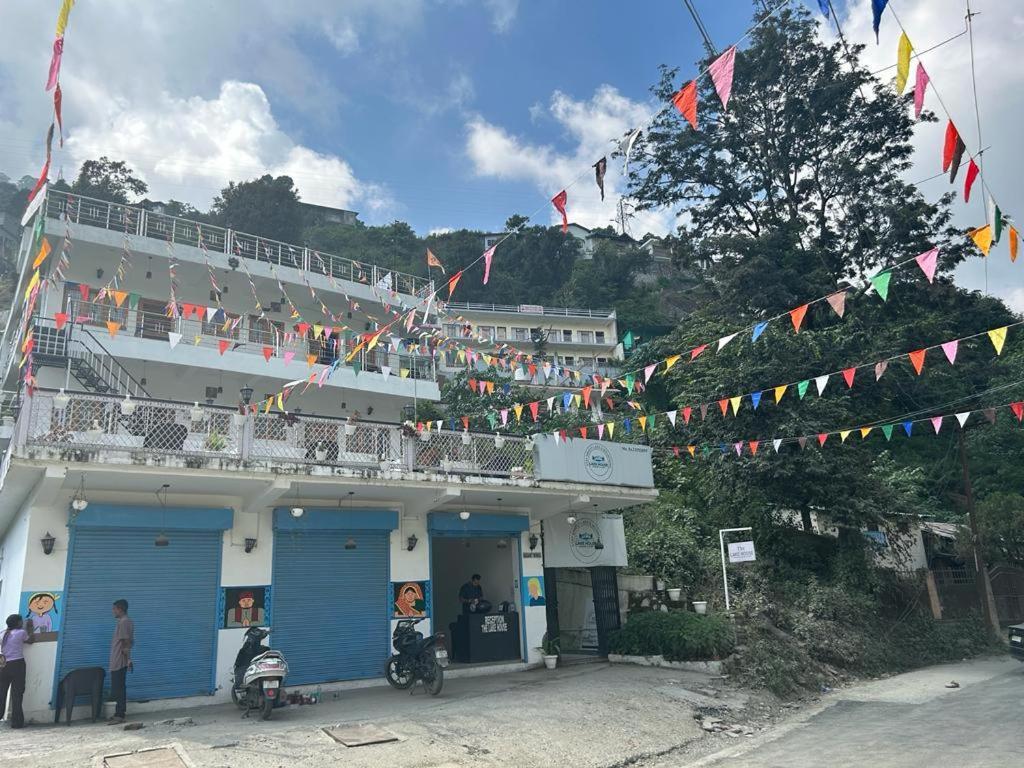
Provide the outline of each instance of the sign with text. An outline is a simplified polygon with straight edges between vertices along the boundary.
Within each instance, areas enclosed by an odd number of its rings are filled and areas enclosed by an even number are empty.
[[[579,515],[571,525],[566,516],[559,515],[544,520],[544,567],[558,567],[575,568],[597,566],[612,566],[623,567],[628,565],[622,515]]]
[[[754,541],[744,541],[742,542],[736,542],[728,544],[728,555],[730,563],[747,562],[756,561],[754,545]]]
[[[535,461],[534,476],[539,480],[551,480],[606,485],[653,488],[652,449],[648,446],[574,438],[555,442],[554,435],[537,435],[535,439],[534,457]]]

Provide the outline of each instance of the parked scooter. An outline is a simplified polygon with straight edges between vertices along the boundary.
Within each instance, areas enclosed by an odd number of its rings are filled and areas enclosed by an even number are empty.
[[[422,681],[426,691],[432,695],[439,695],[443,686],[443,671],[449,662],[447,650],[443,642],[444,634],[435,634],[425,638],[423,634],[415,630],[415,625],[424,619],[404,619],[399,621],[393,633],[392,644],[397,653],[391,656],[386,663],[385,674],[387,680],[394,688],[402,690],[409,689],[418,681]]]
[[[288,665],[282,654],[263,645],[261,641],[269,635],[269,630],[257,627],[251,627],[246,631],[244,644],[236,656],[231,693],[232,699],[238,706],[246,711],[246,717],[253,710],[259,711],[263,720],[269,719],[275,706],[284,706],[284,691],[283,682],[288,673]]]

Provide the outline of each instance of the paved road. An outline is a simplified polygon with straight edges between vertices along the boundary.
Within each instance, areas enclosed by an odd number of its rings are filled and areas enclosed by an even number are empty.
[[[830,694],[820,709],[783,727],[752,744],[738,745],[697,763],[683,761],[679,765],[728,766],[732,768],[784,768],[815,765],[908,768],[922,766],[991,767],[1017,765],[1024,759],[1024,729],[1020,728],[1024,705],[1024,665],[1001,657],[976,661],[942,665]],[[960,683],[960,689],[944,688],[952,679]]]

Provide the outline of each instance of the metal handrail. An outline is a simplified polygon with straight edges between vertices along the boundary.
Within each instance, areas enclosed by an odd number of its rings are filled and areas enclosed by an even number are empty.
[[[151,396],[142,383],[124,366],[114,357],[100,340],[84,326],[71,334],[71,349],[76,342],[98,363],[100,373],[106,372],[108,385],[114,383],[116,392],[126,392],[134,397],[147,397]],[[94,344],[100,349],[99,353],[89,348],[89,344]],[[76,338],[78,332],[82,333],[88,342]]]
[[[467,302],[444,302],[444,308],[452,310],[485,311],[492,312],[554,316],[613,319],[616,311],[608,309],[565,308],[561,307],[545,307],[530,305],[509,305]],[[540,312],[533,311],[540,308]]]
[[[343,280],[388,288],[404,295],[424,296],[433,292],[433,281],[427,278],[267,238],[213,225],[57,190],[49,189],[46,194],[45,210],[47,217],[60,219],[66,215],[69,221],[139,236],[206,249],[212,252],[254,260]]]

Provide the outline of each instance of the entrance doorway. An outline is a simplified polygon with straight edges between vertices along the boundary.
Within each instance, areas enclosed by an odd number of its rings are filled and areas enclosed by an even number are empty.
[[[606,656],[608,652],[608,643],[611,633],[620,628],[620,608],[617,584],[616,569],[607,565],[587,568],[551,568],[555,584],[557,628],[562,654],[586,656]]]
[[[458,663],[517,661],[523,658],[521,611],[519,592],[519,542],[515,535],[480,535],[462,536],[434,535],[431,539],[432,606],[435,630],[445,634],[453,660]],[[490,610],[482,616],[472,615],[462,619],[463,607],[459,598],[460,590],[475,574],[479,574],[483,599],[490,603]]]

